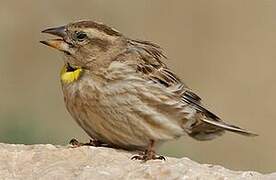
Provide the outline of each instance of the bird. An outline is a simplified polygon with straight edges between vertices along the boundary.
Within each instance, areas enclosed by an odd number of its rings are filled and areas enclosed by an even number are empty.
[[[152,42],[129,38],[117,30],[99,22],[87,20],[82,20],[43,30],[42,32],[55,36],[56,38],[44,40],[39,42],[58,50],[64,54],[64,64],[60,73],[60,79],[66,108],[76,122],[91,138],[89,143],[80,143],[74,138],[71,143],[77,145],[84,145],[88,144],[97,146],[104,145],[111,147],[141,152],[131,158],[146,161],[157,159],[165,159],[165,157],[157,155],[156,150],[163,143],[186,135],[196,140],[202,141],[211,140],[223,134],[228,131],[247,136],[256,136],[257,134],[228,123],[213,113],[202,103],[202,99],[177,76],[164,62],[167,57],[160,46]]]

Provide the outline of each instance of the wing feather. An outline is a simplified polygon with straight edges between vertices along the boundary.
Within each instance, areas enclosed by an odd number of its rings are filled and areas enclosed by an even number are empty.
[[[161,58],[166,58],[166,56],[162,53],[162,49],[157,45],[147,41],[141,41],[135,40],[130,42],[138,49],[138,52],[142,60],[137,67],[138,71],[142,72],[146,78],[167,88],[179,96],[182,101],[193,106],[194,108],[210,117],[216,119],[220,119],[217,116],[209,111],[201,105],[201,98],[190,89],[189,90],[188,86],[179,79],[161,60]]]
[[[153,43],[146,41],[131,40],[129,43],[132,45],[132,48],[136,49],[140,57],[138,63],[137,70],[143,73],[144,77],[149,80],[160,85],[161,86],[174,93],[176,97],[178,97],[180,102],[182,102],[185,108],[188,104],[192,108],[196,110],[198,115],[196,121],[191,126],[189,135],[199,140],[206,140],[211,139],[219,135],[223,134],[223,131],[226,130],[249,136],[257,135],[245,130],[233,125],[228,124],[224,122],[216,115],[203,106],[201,102],[201,98],[196,94],[173,73],[161,60],[162,58],[166,59],[166,56],[162,53],[162,49],[157,45]]]

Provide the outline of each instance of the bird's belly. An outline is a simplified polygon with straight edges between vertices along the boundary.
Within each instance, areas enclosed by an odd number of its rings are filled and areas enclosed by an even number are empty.
[[[183,130],[178,124],[173,122],[170,118],[142,101],[139,97],[124,91],[123,90],[111,95],[102,88],[100,92],[96,87],[88,87],[76,90],[71,95],[65,94],[65,101],[69,112],[77,122],[86,132],[90,136],[112,145],[127,149],[144,149],[149,145],[150,140],[154,140],[158,143],[178,137],[183,134]]]

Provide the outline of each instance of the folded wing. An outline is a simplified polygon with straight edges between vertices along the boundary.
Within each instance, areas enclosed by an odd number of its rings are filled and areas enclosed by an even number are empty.
[[[196,112],[190,119],[186,120],[183,126],[187,133],[192,137],[199,140],[207,140],[212,139],[218,136],[223,134],[225,130],[248,136],[255,136],[257,135],[246,130],[222,121],[218,116],[211,112],[203,106],[201,102],[201,98],[185,85],[161,60],[162,58],[166,59],[159,46],[150,42],[144,41],[136,41],[131,40],[131,45],[136,49],[140,56],[141,62],[138,63],[137,70],[143,73],[144,77],[153,82],[161,86],[165,89],[170,91],[175,94],[184,105],[183,108],[188,108],[197,110]]]

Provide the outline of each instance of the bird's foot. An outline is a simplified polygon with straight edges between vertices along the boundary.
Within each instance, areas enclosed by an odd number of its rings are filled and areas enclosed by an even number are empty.
[[[164,160],[165,162],[166,158],[164,156],[160,156],[155,153],[155,151],[151,151],[147,150],[137,155],[135,155],[130,159],[133,160],[141,160],[145,162],[149,160]]]
[[[89,139],[91,140],[87,143],[82,143],[77,140],[77,139],[74,138],[70,140],[69,144],[72,145],[72,148],[76,148],[82,146],[87,146],[102,147],[109,147],[108,144],[103,143],[103,142],[96,139]]]

